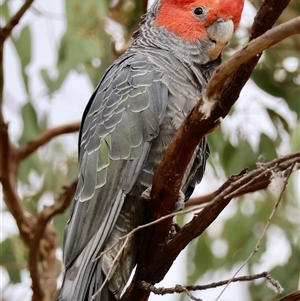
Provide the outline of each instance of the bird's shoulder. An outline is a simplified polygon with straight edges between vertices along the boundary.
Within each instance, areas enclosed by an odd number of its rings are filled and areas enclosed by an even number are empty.
[[[115,130],[118,124],[127,122],[126,118],[134,117],[138,119],[144,115],[151,112],[155,115],[148,120],[148,124],[155,120],[160,122],[164,113],[164,108],[166,104],[167,89],[161,80],[162,74],[149,59],[146,54],[138,52],[127,52],[117,60],[107,69],[95,91],[89,101],[83,115],[79,138],[79,152],[81,153],[83,148],[88,152],[92,151],[91,138],[95,135],[102,139],[112,134]],[[151,126],[144,131],[145,136],[152,136],[158,134],[153,130],[157,131],[157,126]],[[153,137],[145,137],[146,141]]]

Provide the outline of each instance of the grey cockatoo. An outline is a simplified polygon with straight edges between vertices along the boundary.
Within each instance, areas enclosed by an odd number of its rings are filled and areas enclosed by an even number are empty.
[[[143,222],[145,203],[141,195],[152,183],[154,173],[163,156],[166,149],[184,119],[199,99],[216,66],[220,64],[222,51],[229,41],[240,20],[244,0],[157,0],[144,18],[138,31],[134,35],[133,45],[107,69],[84,111],[79,138],[79,179],[71,215],[65,230],[63,257],[65,268],[65,274],[59,301],[89,301],[94,295],[94,300],[109,301],[118,299],[136,262],[136,255],[140,246],[140,238],[137,234],[129,240],[118,258],[117,255],[123,243],[106,252],[101,258],[94,260],[102,252],[108,249],[121,237]],[[187,169],[180,190],[189,198],[195,186],[202,178],[208,153],[208,148],[205,139],[200,142]],[[107,282],[100,293],[96,293],[106,278]]]

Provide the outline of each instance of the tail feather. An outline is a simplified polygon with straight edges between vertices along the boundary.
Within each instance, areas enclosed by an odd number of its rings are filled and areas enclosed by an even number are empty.
[[[116,301],[116,299],[113,295],[108,288],[108,284],[104,285],[103,289],[98,293],[97,293],[102,284],[105,279],[105,276],[102,271],[101,264],[101,258],[95,262],[90,263],[88,272],[84,274],[83,280],[80,276],[81,273],[78,273],[79,269],[70,267],[66,272],[64,279],[63,285],[61,290],[60,295],[57,301],[82,301]],[[77,274],[74,280],[74,275],[77,271]],[[83,281],[81,283],[77,280],[81,279]],[[76,261],[73,263],[76,264]]]

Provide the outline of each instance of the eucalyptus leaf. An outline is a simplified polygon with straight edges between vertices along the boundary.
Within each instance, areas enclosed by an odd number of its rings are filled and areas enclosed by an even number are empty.
[[[26,259],[27,251],[20,239],[17,235],[13,235],[8,237],[0,243],[1,254],[0,258],[0,262],[1,266],[5,267],[9,275],[11,283],[21,283],[21,277],[20,273],[21,269],[26,268]]]
[[[26,90],[29,95],[29,91],[28,80],[29,82],[28,76],[25,69],[29,64],[31,61],[31,56],[32,52],[31,47],[32,43],[31,38],[31,34],[29,25],[25,25],[27,26],[24,26],[20,33],[19,37],[13,37],[12,40],[16,50],[19,56],[21,64],[22,74]]]

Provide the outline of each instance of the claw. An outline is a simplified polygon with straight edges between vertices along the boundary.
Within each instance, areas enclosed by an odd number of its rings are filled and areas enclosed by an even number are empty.
[[[142,198],[143,198],[147,200],[151,200],[152,199],[151,194],[152,186],[150,186],[141,194]]]
[[[174,209],[171,213],[179,211],[183,209],[185,205],[185,197],[184,193],[180,190],[179,194],[177,198],[177,200],[174,205]],[[149,186],[141,195],[143,199],[150,200],[152,199],[151,194],[152,186]]]
[[[171,238],[175,236],[179,231],[180,230],[180,226],[177,224],[175,220],[173,220],[169,231],[169,235]]]
[[[180,189],[179,194],[177,198],[177,201],[175,202],[174,211],[173,209],[172,213],[175,212],[182,210],[185,206],[185,196],[184,194]]]

